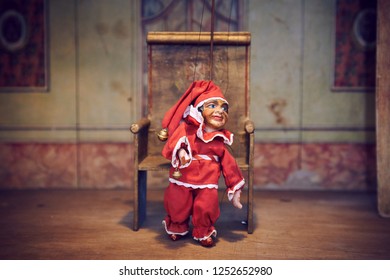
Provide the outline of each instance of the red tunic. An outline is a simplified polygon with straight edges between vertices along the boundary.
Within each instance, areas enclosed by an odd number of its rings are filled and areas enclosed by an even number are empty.
[[[221,173],[223,174],[228,193],[229,200],[231,200],[234,192],[242,188],[245,182],[242,174],[234,158],[228,150],[225,144],[231,144],[233,140],[233,134],[226,130],[221,130],[208,133],[203,131],[203,135],[199,135],[198,124],[189,116],[184,123],[183,121],[169,138],[162,152],[163,156],[170,160],[172,164],[169,181],[175,184],[191,188],[218,188],[218,183]],[[190,162],[184,166],[180,166],[177,153],[180,148],[184,148],[190,156]],[[183,175],[178,179],[173,178],[172,173],[178,167]]]

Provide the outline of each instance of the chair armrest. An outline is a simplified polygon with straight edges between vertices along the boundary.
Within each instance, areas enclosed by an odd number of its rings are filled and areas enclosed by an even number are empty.
[[[147,118],[143,118],[138,121],[139,122],[134,123],[130,126],[130,130],[133,134],[137,134],[138,133],[142,130],[150,126],[150,120]]]
[[[130,126],[130,130],[134,135],[134,159],[135,161],[134,166],[137,171],[138,169],[138,164],[147,156],[148,152],[148,135],[149,131],[150,121],[148,118],[143,118],[138,121],[139,122],[134,123]]]
[[[244,122],[244,125],[246,133],[251,134],[253,134],[255,129],[253,121],[252,121],[248,119]]]

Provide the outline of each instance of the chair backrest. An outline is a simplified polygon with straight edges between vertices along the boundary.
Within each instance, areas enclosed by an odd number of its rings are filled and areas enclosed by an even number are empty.
[[[244,133],[244,122],[249,116],[249,101],[250,33],[246,32],[216,32],[212,34],[213,39],[211,44],[211,32],[150,32],[147,37],[148,49],[148,93],[147,116],[151,120],[148,146],[149,154],[160,154],[164,143],[157,139],[156,134],[161,128],[161,120],[166,112],[181,96],[192,82],[196,80],[211,80],[220,87],[229,103],[229,120],[226,128],[235,134],[232,150],[233,154],[237,157],[247,158],[247,140]],[[214,65],[210,65],[211,58]]]

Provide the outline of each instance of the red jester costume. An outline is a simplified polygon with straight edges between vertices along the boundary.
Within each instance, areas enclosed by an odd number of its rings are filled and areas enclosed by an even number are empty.
[[[176,240],[185,235],[189,232],[189,223],[191,215],[193,224],[192,237],[204,246],[209,247],[215,245],[213,240],[217,233],[214,225],[220,214],[218,195],[218,181],[222,172],[227,188],[228,199],[238,208],[242,207],[239,201],[241,191],[245,183],[244,178],[234,158],[227,149],[226,145],[232,145],[234,135],[223,127],[227,121],[228,113],[228,104],[219,87],[211,81],[197,81],[192,83],[180,99],[166,114],[162,122],[163,127],[168,129],[169,137],[162,151],[162,155],[171,161],[171,167],[169,175],[169,184],[164,195],[164,204],[167,214],[163,222],[166,231],[172,240]],[[179,169],[180,175],[175,174]]]

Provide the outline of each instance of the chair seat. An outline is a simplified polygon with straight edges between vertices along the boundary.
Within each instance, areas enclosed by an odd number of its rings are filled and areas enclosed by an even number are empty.
[[[159,171],[161,171],[169,169],[170,165],[170,161],[160,155],[149,155],[143,160],[139,163],[139,170]]]
[[[160,155],[149,155],[143,160],[139,163],[139,170],[142,170],[147,171],[145,170],[154,171],[161,171],[169,169],[171,165],[170,166],[170,161]],[[245,171],[249,170],[249,165],[246,161],[245,158],[236,158],[236,160],[241,170]]]

